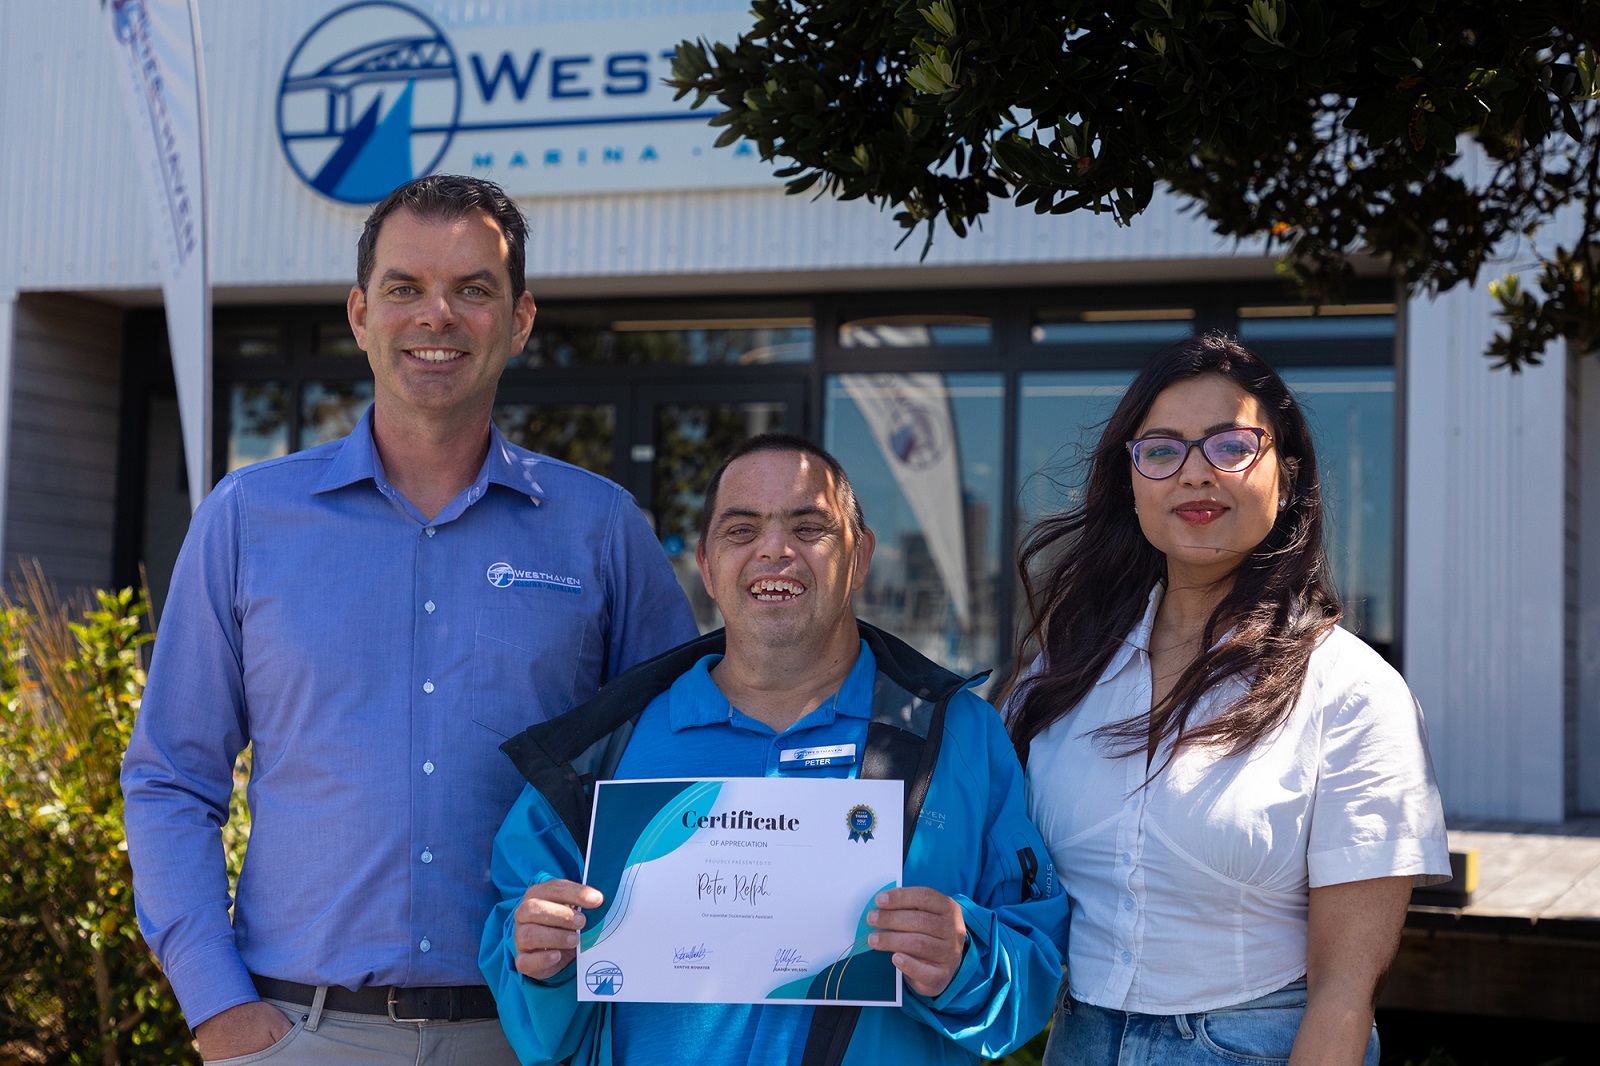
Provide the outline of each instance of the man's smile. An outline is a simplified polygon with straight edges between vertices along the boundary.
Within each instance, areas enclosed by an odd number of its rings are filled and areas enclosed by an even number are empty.
[[[405,348],[406,353],[422,361],[433,363],[444,363],[452,361],[465,355],[463,350],[452,348],[429,347]]]
[[[765,577],[752,582],[748,587],[748,592],[759,600],[766,602],[780,602],[792,599],[801,595],[806,591],[805,587],[797,581],[782,577]]]

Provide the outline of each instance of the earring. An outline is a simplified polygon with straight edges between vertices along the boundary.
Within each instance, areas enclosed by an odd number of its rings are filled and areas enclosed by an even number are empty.
[[[1288,503],[1288,497],[1281,497],[1278,503],[1280,510],[1286,507]]]

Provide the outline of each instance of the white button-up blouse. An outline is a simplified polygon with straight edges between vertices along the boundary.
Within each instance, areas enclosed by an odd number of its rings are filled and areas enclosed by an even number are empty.
[[[1230,758],[1213,748],[1187,746],[1147,785],[1143,754],[1112,758],[1091,731],[1149,711],[1152,691],[1149,639],[1162,590],[1158,585],[1142,618],[1082,703],[1032,741],[1027,772],[1029,812],[1044,836],[1073,908],[1066,954],[1070,992],[1081,1003],[1149,1014],[1194,1013],[1248,1001],[1291,982],[1306,973],[1308,888],[1389,876],[1412,875],[1420,886],[1448,879],[1449,862],[1444,820],[1419,708],[1400,675],[1356,636],[1336,627],[1312,654],[1301,696],[1283,724],[1249,751]],[[1196,725],[1209,719],[1240,695],[1242,681],[1231,681],[1204,697],[1190,718]],[[1156,753],[1154,767],[1165,762],[1171,743]]]

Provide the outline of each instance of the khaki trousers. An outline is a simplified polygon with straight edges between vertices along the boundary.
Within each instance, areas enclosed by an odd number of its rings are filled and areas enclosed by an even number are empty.
[[[318,1003],[311,1006],[270,999],[266,1001],[281,1010],[294,1025],[290,1032],[270,1047],[256,1053],[208,1061],[207,1066],[433,1066],[517,1066],[517,1060],[504,1035],[498,1019],[396,1023],[382,1016],[323,1010]]]

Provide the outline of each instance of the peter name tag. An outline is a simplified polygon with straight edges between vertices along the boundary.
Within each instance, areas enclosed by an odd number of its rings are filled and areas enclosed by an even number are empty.
[[[857,761],[857,746],[853,743],[822,747],[784,749],[780,751],[779,770],[787,770],[854,765]]]

